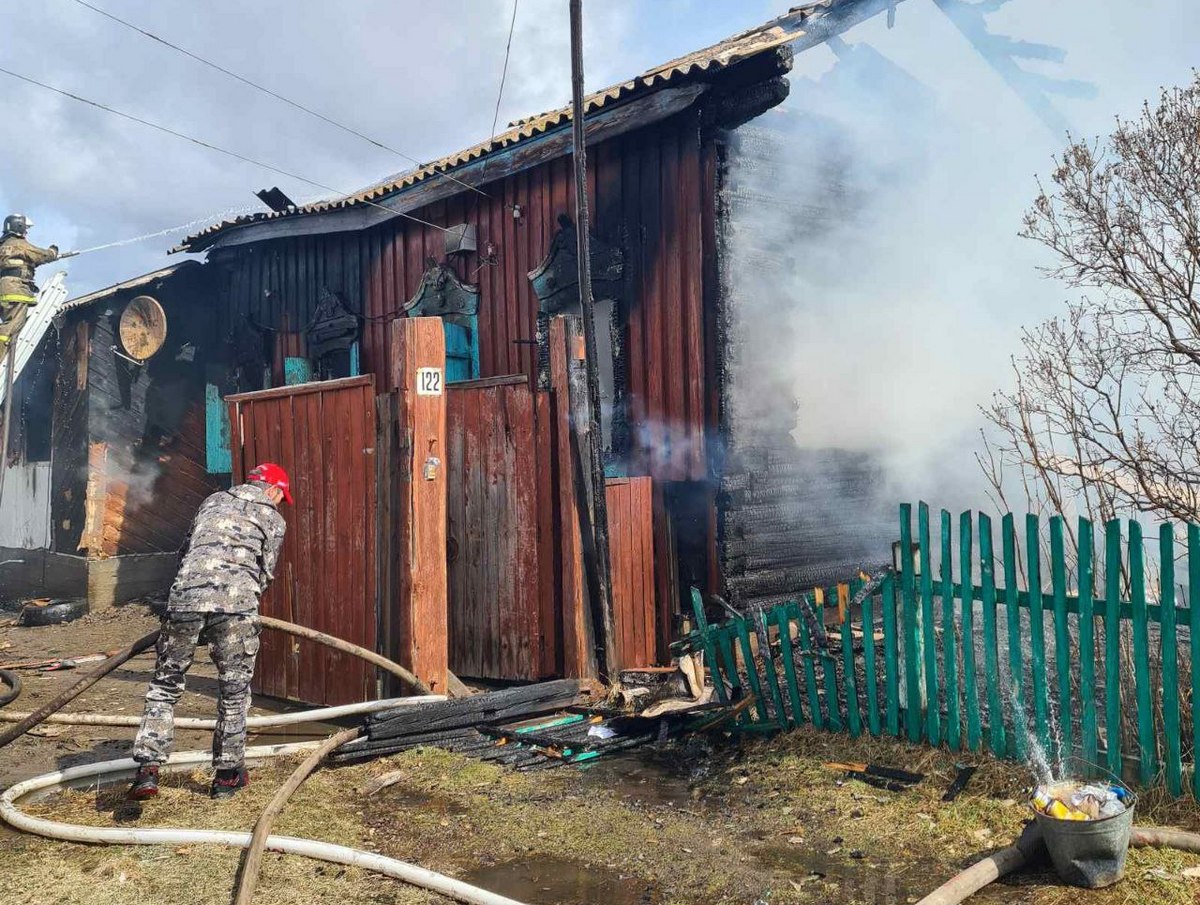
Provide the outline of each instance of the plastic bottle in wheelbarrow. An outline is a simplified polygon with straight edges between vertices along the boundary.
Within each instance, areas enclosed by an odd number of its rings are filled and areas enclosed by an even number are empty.
[[[1064,882],[1082,888],[1100,888],[1114,884],[1122,878],[1131,834],[1136,798],[1122,786],[1065,781],[1037,789],[1031,804],[1055,869]]]

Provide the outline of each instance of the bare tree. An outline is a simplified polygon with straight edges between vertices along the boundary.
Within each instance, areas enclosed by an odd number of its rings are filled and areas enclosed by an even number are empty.
[[[1075,507],[1094,518],[1105,519],[1129,512],[1150,513],[1157,517],[1196,520],[1200,514],[1200,301],[1196,293],[1200,261],[1200,73],[1186,87],[1164,90],[1156,107],[1146,104],[1137,120],[1119,121],[1107,142],[1072,141],[1056,163],[1050,189],[1044,187],[1025,218],[1022,234],[1047,246],[1058,260],[1047,272],[1082,292],[1063,315],[1022,333],[1022,352],[1013,360],[1015,387],[997,394],[986,413],[999,435],[980,457],[986,476],[1001,494],[1005,471],[1017,470],[1032,505],[1057,511]]]

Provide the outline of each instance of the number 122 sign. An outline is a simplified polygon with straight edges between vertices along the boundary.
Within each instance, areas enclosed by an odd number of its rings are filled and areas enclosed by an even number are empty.
[[[417,369],[416,380],[416,389],[417,395],[432,396],[441,396],[443,391],[443,372],[441,368],[433,367],[423,367]]]

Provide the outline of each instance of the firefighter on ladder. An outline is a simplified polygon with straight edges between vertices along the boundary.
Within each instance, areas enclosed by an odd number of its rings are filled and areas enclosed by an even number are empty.
[[[33,224],[25,215],[13,214],[5,218],[0,243],[0,357],[5,355],[24,322],[29,307],[36,304],[39,290],[34,281],[34,272],[37,267],[57,260],[67,255],[60,255],[56,245],[44,249],[30,243],[26,237]]]

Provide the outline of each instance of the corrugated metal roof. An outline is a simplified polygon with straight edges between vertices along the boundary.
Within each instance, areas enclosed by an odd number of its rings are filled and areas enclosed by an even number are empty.
[[[185,260],[162,269],[136,277],[67,301],[59,310],[67,311],[89,306],[120,292],[142,288],[163,280],[187,269],[202,266],[198,260]]]
[[[584,102],[585,115],[631,98],[694,79],[699,79],[795,40],[828,14],[839,13],[852,7],[885,5],[883,0],[865,3],[861,0],[820,0],[795,7],[784,15],[715,44],[649,70],[634,78],[588,95]],[[235,226],[301,215],[328,212],[382,199],[440,173],[446,173],[489,154],[509,148],[571,121],[571,109],[568,105],[515,122],[511,128],[483,142],[414,169],[394,176],[351,195],[313,203],[280,212],[261,212],[223,221],[187,238],[174,251],[198,251],[210,245],[216,234]]]

